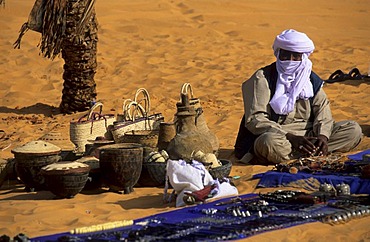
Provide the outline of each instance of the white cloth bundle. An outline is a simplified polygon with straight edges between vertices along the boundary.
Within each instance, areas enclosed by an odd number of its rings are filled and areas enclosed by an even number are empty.
[[[238,195],[238,189],[227,182],[219,183],[218,180],[214,180],[210,174],[205,168],[203,164],[197,161],[193,160],[191,164],[188,163],[183,160],[167,160],[167,176],[171,185],[176,192],[177,196],[176,201],[176,207],[180,207],[185,205],[183,198],[185,192],[190,192],[197,191],[203,189],[207,185],[217,184],[216,189],[212,190],[213,198],[223,197],[225,196]],[[166,194],[166,187],[165,192]]]

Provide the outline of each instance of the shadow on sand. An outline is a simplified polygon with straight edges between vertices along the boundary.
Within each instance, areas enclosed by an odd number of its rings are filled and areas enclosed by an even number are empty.
[[[60,114],[60,111],[58,107],[56,107],[41,103],[37,103],[33,105],[32,106],[20,108],[21,109],[15,108],[10,108],[2,106],[0,108],[0,113],[5,113],[24,114],[42,114],[49,117],[53,115]]]

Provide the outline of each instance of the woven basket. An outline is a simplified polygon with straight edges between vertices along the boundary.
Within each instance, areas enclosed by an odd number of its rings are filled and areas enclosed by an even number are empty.
[[[213,168],[209,169],[209,172],[215,180],[217,178],[220,179],[230,176],[229,175],[231,171],[232,165],[232,164],[230,160],[222,159],[220,159],[220,161],[222,164],[223,165],[215,168]]]
[[[150,187],[163,187],[165,184],[166,174],[166,170],[167,162],[145,162],[144,164],[143,162],[142,170],[138,183],[139,186]]]
[[[85,152],[85,145],[90,142],[87,140],[95,140],[97,137],[102,136],[109,140],[113,139],[111,132],[108,130],[108,126],[113,125],[115,118],[114,114],[102,114],[102,103],[96,103],[89,111],[88,113],[79,118],[79,120],[70,122],[70,140],[75,144],[77,153],[81,153]],[[100,106],[100,112],[98,113],[93,111]]]
[[[157,147],[158,141],[158,137],[159,131],[157,130],[133,130],[126,132],[123,138],[123,143],[136,143],[140,144],[144,147],[150,147],[154,148]]]
[[[81,191],[84,187],[87,181],[90,169],[90,167],[86,164],[81,163],[77,162],[59,162],[52,164],[48,165],[42,168],[41,172],[45,179],[45,183],[48,189],[59,198],[72,198]]]
[[[109,128],[112,134],[115,143],[120,143],[127,142],[123,140],[126,132],[133,130],[159,130],[159,126],[160,122],[164,121],[164,116],[160,113],[150,114],[150,106],[151,106],[149,94],[147,90],[143,88],[139,88],[136,92],[133,100],[129,99],[126,99],[123,104],[123,113],[117,115],[117,121]],[[139,98],[142,94],[144,98]]]
[[[25,185],[26,191],[43,190],[44,188],[44,179],[41,173],[41,167],[60,161],[61,159],[60,152],[61,154],[61,149],[53,144],[40,140],[36,141],[31,141],[21,146],[15,148],[11,151],[14,155],[15,159],[15,167],[17,175],[20,179]]]
[[[61,150],[72,150],[74,149],[74,145],[68,138],[68,134],[64,135],[60,132],[54,131],[50,131],[39,138],[39,140],[45,141],[55,145],[61,148]]]

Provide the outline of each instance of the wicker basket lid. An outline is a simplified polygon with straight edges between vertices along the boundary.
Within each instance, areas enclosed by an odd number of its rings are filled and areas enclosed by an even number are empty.
[[[63,150],[72,150],[76,147],[74,145],[70,140],[70,139],[65,136],[63,136],[61,132],[60,132],[53,131],[49,132],[40,137],[39,140],[45,141],[53,144],[59,147]]]
[[[57,170],[58,171],[75,169],[80,168],[85,168],[89,167],[89,165],[74,161],[70,162],[71,161],[67,161],[63,162],[59,162],[50,164],[41,168],[44,171],[53,171]]]
[[[78,162],[89,165],[92,170],[97,169],[101,168],[100,167],[99,159],[94,156],[85,156],[81,158],[75,161]]]
[[[96,140],[86,140],[89,142],[95,144],[102,144],[100,145],[107,144],[113,144],[114,142],[114,140],[109,140],[102,136],[99,136],[94,139]]]
[[[28,154],[42,155],[54,154],[58,154],[61,152],[61,148],[51,143],[45,141],[39,140],[35,141],[32,141],[25,144],[21,146],[14,148],[11,152],[15,154],[17,153]]]

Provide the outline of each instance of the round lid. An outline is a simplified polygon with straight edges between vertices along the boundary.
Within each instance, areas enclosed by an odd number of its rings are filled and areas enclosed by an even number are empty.
[[[53,144],[59,147],[63,150],[73,150],[74,148],[74,144],[66,137],[60,132],[52,131],[50,131],[39,138],[39,140],[45,141]]]
[[[107,150],[114,150],[127,149],[131,149],[142,148],[144,147],[140,144],[136,143],[117,143],[115,144],[107,145],[99,147],[97,149],[99,152]]]
[[[57,154],[61,152],[61,148],[55,145],[45,141],[39,140],[35,141],[32,141],[25,144],[21,146],[15,148],[10,152],[14,153],[33,154]]]
[[[96,140],[86,140],[89,142],[95,144],[113,144],[114,142],[114,140],[108,140],[104,137],[103,136],[99,136],[94,139]]]
[[[159,134],[159,130],[130,130],[132,131],[128,131],[123,134],[126,135],[137,136],[141,136],[158,135]]]
[[[65,162],[59,162],[50,164],[41,168],[44,171],[61,170],[67,170],[79,168],[84,168],[89,167],[89,165],[74,161],[73,162],[67,161]]]
[[[91,169],[99,169],[100,167],[99,159],[94,156],[85,156],[75,161],[77,162],[89,165]]]

